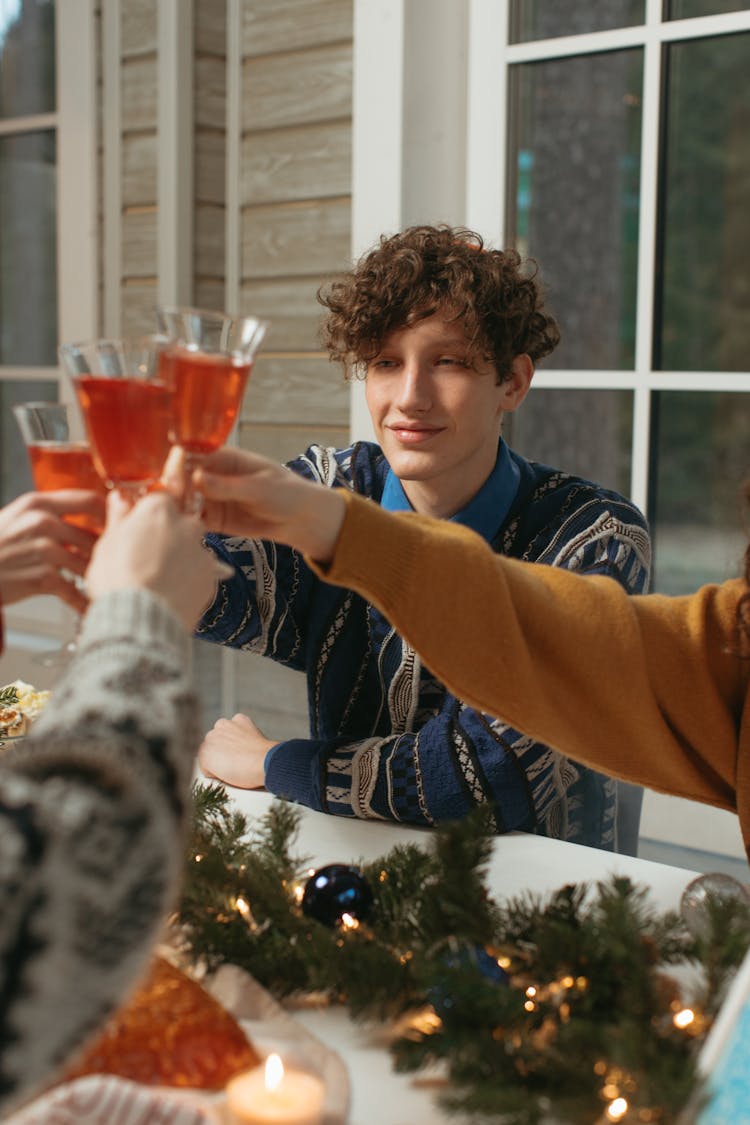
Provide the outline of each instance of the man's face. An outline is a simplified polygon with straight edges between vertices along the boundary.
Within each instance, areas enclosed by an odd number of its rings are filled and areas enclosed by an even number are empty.
[[[377,438],[393,471],[398,476],[414,509],[446,518],[461,509],[483,485],[495,465],[503,411],[515,407],[508,404],[507,383],[498,385],[495,367],[482,359],[469,366],[467,359],[468,347],[461,320],[449,321],[438,313],[409,327],[394,331],[384,339],[380,353],[367,365],[366,397]]]

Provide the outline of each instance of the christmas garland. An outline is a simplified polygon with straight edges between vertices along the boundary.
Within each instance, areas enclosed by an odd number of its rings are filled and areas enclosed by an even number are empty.
[[[695,1059],[732,976],[750,943],[750,908],[743,896],[710,895],[689,928],[679,913],[655,914],[646,903],[647,891],[618,876],[595,886],[566,885],[545,900],[530,894],[499,904],[490,897],[484,879],[493,844],[486,810],[435,831],[430,852],[413,845],[395,847],[383,859],[356,867],[341,863],[313,872],[305,860],[291,854],[300,815],[293,805],[277,801],[251,831],[220,786],[196,786],[194,825],[182,898],[174,922],[175,936],[190,959],[211,969],[228,962],[242,967],[277,997],[312,993],[348,1007],[355,1019],[391,1022],[395,1034],[391,1046],[396,1069],[410,1072],[438,1062],[447,1080],[439,1096],[444,1108],[514,1125],[534,1125],[553,1118],[562,1125],[601,1121],[671,1122],[686,1104],[696,1085]],[[675,974],[687,964],[693,967],[690,999],[681,995]]]

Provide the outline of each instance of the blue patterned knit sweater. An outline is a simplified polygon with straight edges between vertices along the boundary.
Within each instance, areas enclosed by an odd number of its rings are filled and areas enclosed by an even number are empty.
[[[221,585],[197,632],[203,639],[259,653],[307,674],[310,738],[282,741],[267,755],[265,784],[270,791],[313,808],[337,815],[395,820],[424,826],[459,817],[480,802],[493,803],[496,831],[526,830],[593,846],[613,848],[616,805],[614,781],[566,759],[492,717],[467,707],[436,680],[380,613],[357,594],[325,583],[313,575],[298,552],[275,543],[209,534],[206,542],[236,573]],[[636,507],[617,494],[580,479],[510,454],[519,486],[491,546],[509,556],[615,578],[631,593],[644,592],[649,579],[650,543],[645,520]],[[378,445],[361,442],[343,451],[314,446],[288,466],[292,471],[330,487],[349,488],[380,503],[389,467]]]

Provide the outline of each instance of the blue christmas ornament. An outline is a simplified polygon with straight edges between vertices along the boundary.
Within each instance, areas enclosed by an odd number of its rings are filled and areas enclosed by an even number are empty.
[[[498,963],[497,959],[481,946],[465,946],[459,950],[447,954],[443,959],[446,969],[466,973],[475,968],[488,981],[499,986],[508,984],[509,975]],[[439,1016],[444,1019],[454,1015],[460,1015],[461,1004],[459,996],[450,989],[450,977],[447,973],[444,983],[433,985],[428,991],[427,998]]]
[[[333,927],[341,921],[343,915],[347,914],[358,921],[362,921],[367,916],[373,901],[372,891],[366,879],[357,868],[341,864],[332,864],[323,867],[314,872],[306,882],[302,902],[302,909],[305,914],[328,926]]]

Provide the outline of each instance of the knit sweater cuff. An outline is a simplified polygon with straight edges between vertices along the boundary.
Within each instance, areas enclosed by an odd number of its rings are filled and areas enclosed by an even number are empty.
[[[318,744],[308,739],[294,739],[277,744],[267,755],[265,763],[265,788],[275,795],[320,810],[320,756]]]
[[[125,641],[172,654],[176,662],[183,663],[187,658],[189,647],[189,638],[181,622],[164,600],[150,591],[139,588],[115,590],[96,599],[89,608],[84,618],[78,643],[79,650],[108,641]]]

